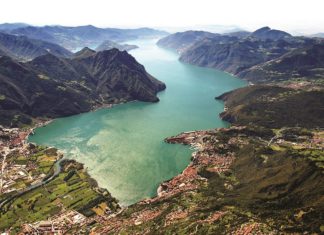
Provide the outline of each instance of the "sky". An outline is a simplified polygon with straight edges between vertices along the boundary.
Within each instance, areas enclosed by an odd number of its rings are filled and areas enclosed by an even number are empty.
[[[225,0],[221,1],[217,0],[0,0],[0,23],[9,22],[23,22],[35,25],[65,25],[69,26],[86,25],[91,24],[100,27],[115,27],[130,28],[146,26],[151,27],[168,29],[185,27],[186,28],[209,25],[223,25],[236,26],[251,31],[263,26],[284,30],[291,32],[309,33],[324,32],[324,0]]]

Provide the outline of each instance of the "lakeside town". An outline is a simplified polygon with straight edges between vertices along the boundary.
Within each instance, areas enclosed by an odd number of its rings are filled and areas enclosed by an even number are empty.
[[[63,160],[63,154],[56,149],[51,147],[43,147],[27,142],[28,135],[32,133],[34,129],[6,128],[0,126],[0,167],[1,171],[0,182],[0,216],[1,220],[7,223],[1,223],[0,230],[6,234],[14,234],[19,232],[26,234],[63,234],[72,229],[85,225],[90,225],[100,221],[107,216],[118,210],[119,206],[116,200],[112,198],[107,190],[99,188],[96,183],[86,172],[83,165],[72,160]],[[31,215],[29,211],[40,211],[39,215]],[[36,126],[45,125],[43,123]]]
[[[36,145],[27,142],[28,135],[33,133],[33,129],[28,129],[24,130],[17,128],[5,128],[0,126],[1,171],[0,182],[0,194],[3,194],[23,190],[26,186],[38,184],[45,178],[47,173],[54,163],[63,157],[63,154],[58,152],[55,148],[47,148],[44,151],[45,155],[41,158],[36,159],[28,157],[39,150]],[[40,168],[38,162],[42,163]],[[42,123],[44,126],[46,123]]]

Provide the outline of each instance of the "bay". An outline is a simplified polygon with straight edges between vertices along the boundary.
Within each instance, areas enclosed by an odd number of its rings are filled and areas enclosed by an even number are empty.
[[[183,171],[190,161],[191,151],[188,147],[163,143],[164,138],[186,131],[224,127],[230,125],[219,118],[219,113],[223,111],[223,103],[213,98],[223,93],[247,85],[245,82],[226,73],[208,68],[203,68],[179,62],[178,56],[175,52],[160,48],[155,44],[156,40],[150,39],[126,42],[140,47],[129,52],[144,66],[148,72],[158,79],[166,83],[167,89],[159,93],[160,103],[132,102],[115,106],[110,109],[102,109],[92,112],[57,119],[45,127],[37,128],[34,135],[29,137],[29,141],[44,145],[57,147],[64,152],[66,157],[83,163],[92,177],[97,180],[99,186],[106,188],[119,200],[122,205],[129,205],[145,198],[155,196],[158,185],[163,181],[169,179]]]

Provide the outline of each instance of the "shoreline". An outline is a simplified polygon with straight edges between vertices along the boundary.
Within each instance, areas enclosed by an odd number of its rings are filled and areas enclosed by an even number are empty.
[[[193,150],[191,155],[191,159],[188,164],[183,170],[182,172],[174,176],[167,180],[160,182],[156,190],[156,195],[152,197],[143,199],[132,204],[128,205],[123,205],[119,203],[118,204],[122,209],[126,209],[129,207],[138,203],[146,203],[154,201],[159,199],[162,197],[159,192],[164,185],[169,182],[176,178],[181,177],[185,174],[186,170],[191,167],[195,158],[195,154],[199,151],[199,147],[192,143],[186,142],[188,143],[180,143],[185,145],[189,148]],[[94,112],[103,109],[110,109],[118,105],[135,102],[138,102],[138,100],[132,100],[130,101],[110,104],[106,104],[95,106],[89,111],[84,113]],[[28,139],[29,135],[33,133],[35,129],[46,126],[55,120],[56,118],[52,119],[38,122],[35,126],[31,128],[29,134],[25,137],[25,142],[28,143]],[[211,130],[196,130],[192,131],[186,131],[179,134],[177,136],[184,134],[185,135],[209,131]],[[74,159],[70,159],[65,153],[58,149],[59,152],[63,154],[62,160],[76,160]],[[163,140],[169,144],[175,144],[167,141],[167,140],[174,137],[167,137]],[[90,178],[94,180],[98,184],[97,180],[93,178],[88,171]],[[77,161],[76,162],[83,165],[85,164]],[[103,187],[99,187],[107,190],[109,189]],[[110,217],[115,215],[114,212]],[[81,113],[75,114],[76,115],[83,114]],[[54,147],[52,146],[45,146],[48,147]],[[229,122],[229,128],[231,125]],[[120,213],[118,210],[116,213]],[[34,142],[29,142],[30,144]],[[215,127],[218,129],[220,128]],[[225,103],[224,106],[225,109]]]
[[[187,135],[191,137],[184,142],[178,142],[181,144],[185,145],[193,150],[190,161],[189,161],[188,165],[184,168],[182,172],[174,176],[167,180],[160,182],[156,190],[156,195],[152,197],[143,199],[132,204],[128,205],[123,205],[118,202],[118,204],[121,209],[114,213],[108,216],[112,217],[116,216],[124,210],[133,205],[138,204],[145,204],[150,203],[165,197],[166,196],[163,189],[165,185],[179,178],[187,177],[187,173],[191,170],[193,163],[196,158],[196,155],[199,150],[201,146],[199,146],[192,142],[191,135],[194,135],[198,133],[206,133],[212,130],[199,130],[182,132],[176,136]],[[38,144],[28,141],[29,135],[33,133],[35,129],[46,126],[56,119],[51,119],[49,120],[39,121],[36,125],[29,129],[29,134],[25,138],[24,143],[26,144],[30,143],[38,145]],[[90,173],[87,171],[87,167],[83,163],[79,162],[74,159],[70,159],[62,150],[56,148],[60,154],[61,153],[63,155],[60,161],[69,160],[73,160],[80,164],[85,166],[85,169],[90,178],[94,180],[98,184],[96,179],[92,177]],[[88,112],[93,112],[102,109],[108,108],[108,109],[112,108],[117,105],[125,103],[121,103],[117,104],[111,104],[97,107]],[[177,137],[175,136],[171,136],[173,137],[168,137],[164,139],[164,143],[165,142],[169,144],[173,144],[176,143],[168,140],[172,139]],[[101,187],[98,185],[98,187],[108,191],[110,193],[107,188]],[[52,148],[54,146],[46,146],[44,147]],[[186,189],[180,186],[181,190]],[[137,102],[136,101],[129,101],[131,102]]]

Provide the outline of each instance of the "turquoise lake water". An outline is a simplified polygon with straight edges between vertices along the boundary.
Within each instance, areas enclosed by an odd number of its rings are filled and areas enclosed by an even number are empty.
[[[156,103],[133,102],[116,106],[110,109],[103,109],[93,112],[57,119],[45,127],[38,128],[35,135],[29,137],[29,141],[44,145],[54,146],[65,152],[66,157],[74,159],[85,164],[91,176],[97,180],[100,186],[106,188],[119,200],[122,205],[129,205],[142,199],[155,196],[158,185],[163,181],[169,179],[183,171],[190,161],[191,153],[188,147],[163,143],[164,138],[186,131],[205,129],[228,126],[226,122],[221,121],[218,114],[224,110],[222,102],[215,100],[214,97],[233,89],[247,85],[246,83],[226,73],[206,68],[202,68],[178,62],[178,55],[174,52],[160,48],[155,45],[156,40],[129,41],[128,43],[137,45],[140,47],[130,52],[137,60],[145,66],[146,70],[158,79],[166,83],[167,89],[159,94],[160,102]]]

